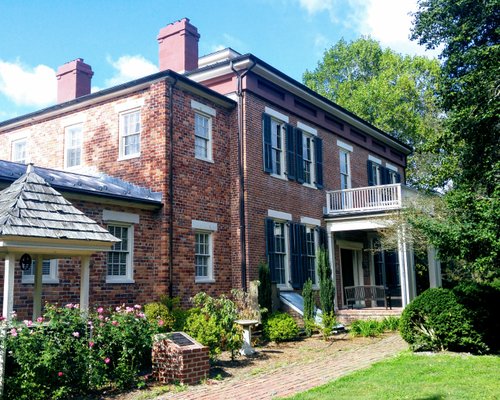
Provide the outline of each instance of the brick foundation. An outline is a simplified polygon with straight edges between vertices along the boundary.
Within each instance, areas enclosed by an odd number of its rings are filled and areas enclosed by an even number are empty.
[[[209,351],[208,347],[202,345],[184,333],[176,332],[171,334],[157,335],[154,342],[152,351],[153,371],[153,375],[155,379],[162,383],[170,383],[195,384],[207,378],[209,370]],[[182,335],[184,339],[188,339],[192,344],[177,343],[173,340],[168,338],[172,335]]]

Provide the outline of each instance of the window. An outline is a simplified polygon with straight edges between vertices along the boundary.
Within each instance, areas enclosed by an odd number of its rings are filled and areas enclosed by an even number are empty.
[[[351,188],[350,165],[350,152],[344,150],[340,150],[340,189],[342,190]]]
[[[140,144],[141,122],[141,110],[135,110],[120,114],[120,158],[128,158],[140,156]]]
[[[59,283],[58,274],[58,259],[53,259],[51,260],[43,260],[42,267],[42,283]],[[34,283],[35,265],[36,261],[34,259],[31,266],[28,270],[22,272],[22,283],[26,283],[29,284]]]
[[[213,233],[217,231],[217,223],[196,220],[192,220],[192,227],[194,231],[194,249],[195,283],[211,283],[215,282],[214,277],[213,246]]]
[[[284,285],[286,284],[286,268],[287,250],[285,228],[285,224],[282,222],[274,222],[275,259],[276,283]]]
[[[198,281],[204,280],[211,279],[212,263],[212,240],[211,233],[201,232],[196,232],[195,235],[195,280]]]
[[[73,125],[65,129],[65,168],[69,168],[73,167],[80,166],[82,162],[82,125]]]
[[[314,227],[306,226],[305,231],[305,247],[306,251],[305,258],[305,264],[306,273],[307,277],[311,279],[313,285],[317,285],[316,260],[316,248],[315,231]]]
[[[314,184],[313,151],[313,138],[306,134],[302,134],[302,149],[303,161],[304,179],[304,183],[309,184]]]
[[[106,282],[111,283],[124,283],[133,282],[132,277],[133,242],[133,225],[117,224],[108,224],[108,231],[117,238],[122,241],[115,243],[107,254],[107,271]]]
[[[211,135],[212,137],[211,128],[211,118],[201,113],[195,112],[195,157],[199,159],[211,161],[212,159],[212,143]]]
[[[383,168],[379,163],[369,160],[368,161],[367,167],[368,169],[368,185],[371,186],[375,186],[383,184],[382,181],[382,168]]]
[[[27,142],[26,138],[22,138],[11,142],[11,160],[14,162],[23,163],[23,164],[27,163]]]
[[[388,177],[388,182],[389,184],[393,184],[400,183],[401,180],[400,175],[399,173],[393,170],[389,169],[387,169]]]
[[[264,170],[269,173],[275,176],[284,178],[285,168],[284,145],[284,131],[285,127],[284,123],[264,113],[263,119],[264,129]]]
[[[397,172],[397,168],[387,163],[387,167],[383,167],[380,160],[376,160],[370,156],[371,159],[369,159],[367,164],[368,172],[368,185],[371,186],[392,184],[401,182],[401,175]]]

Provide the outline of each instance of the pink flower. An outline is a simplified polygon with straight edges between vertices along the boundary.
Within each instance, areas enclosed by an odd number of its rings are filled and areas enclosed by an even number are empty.
[[[110,362],[110,358],[106,357],[104,360],[105,364],[109,364]]]
[[[66,308],[71,309],[75,306],[71,303],[69,303],[65,305]]]
[[[37,320],[38,323],[42,323],[44,320],[44,318],[42,317],[38,317]]]
[[[33,324],[31,320],[24,320],[23,322],[27,327],[31,327]]]
[[[7,319],[3,316],[0,316],[0,322],[5,320]]]
[[[114,326],[118,326],[119,324],[119,322],[114,320],[112,322],[113,327]]]
[[[76,338],[79,338],[80,337],[80,333],[76,331],[71,334]]]
[[[89,347],[92,348],[93,348],[94,344],[94,342],[93,341],[89,341]]]
[[[134,308],[132,307],[126,307],[126,311],[127,313],[131,313],[134,312]]]
[[[117,306],[115,309],[116,313],[117,312],[121,311],[121,306]]]
[[[99,320],[103,320],[104,318],[104,316],[102,315],[100,315],[98,316]]]
[[[14,328],[13,327],[10,331],[11,336],[16,337],[18,336],[18,333],[16,329]]]
[[[98,313],[101,314],[105,311],[104,310],[103,307],[99,307],[97,310]]]
[[[160,319],[159,321],[158,319],[158,324],[159,326],[163,326],[164,325],[164,321]]]
[[[140,310],[142,309],[142,306],[138,304],[137,303],[134,307],[135,309]]]
[[[58,376],[61,377],[65,374],[64,373],[60,371],[59,373],[58,371]]]
[[[143,313],[138,313],[137,316],[139,318],[145,318],[145,314]]]

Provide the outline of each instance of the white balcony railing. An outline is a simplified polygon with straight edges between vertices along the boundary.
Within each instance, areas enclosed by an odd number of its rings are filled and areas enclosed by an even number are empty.
[[[347,213],[378,211],[398,209],[402,207],[403,191],[406,187],[400,184],[392,184],[386,185],[374,186],[340,190],[327,192],[327,215],[337,215]]]

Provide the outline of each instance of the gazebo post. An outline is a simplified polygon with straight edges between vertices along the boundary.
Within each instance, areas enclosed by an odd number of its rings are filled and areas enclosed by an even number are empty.
[[[34,274],[34,281],[33,304],[33,321],[36,321],[37,318],[41,316],[42,304],[41,305],[42,293],[43,266],[43,255],[37,255],[36,260]]]
[[[80,308],[82,312],[87,313],[89,308],[89,291],[90,269],[90,255],[81,256],[81,271],[80,294]]]
[[[5,269],[4,276],[4,286],[3,305],[3,309],[2,314],[7,320],[7,321],[11,319],[12,315],[14,300],[14,285],[15,263],[15,258],[13,254],[8,254],[5,258],[4,265]]]

